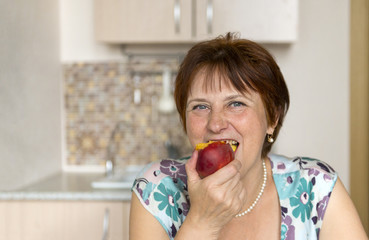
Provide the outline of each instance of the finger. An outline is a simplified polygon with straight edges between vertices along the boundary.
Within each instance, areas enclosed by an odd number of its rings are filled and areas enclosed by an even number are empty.
[[[242,166],[242,163],[238,160],[234,159],[236,160],[234,160],[208,177],[212,177],[214,182],[215,183],[219,185],[225,184],[226,183],[233,179],[235,176],[240,170]]]
[[[199,175],[196,170],[196,165],[198,157],[198,152],[196,149],[192,154],[191,158],[188,160],[185,166],[188,179],[188,181],[192,181],[190,182],[196,181],[201,179]]]

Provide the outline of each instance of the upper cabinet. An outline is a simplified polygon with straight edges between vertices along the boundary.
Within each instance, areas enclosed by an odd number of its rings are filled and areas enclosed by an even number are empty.
[[[217,36],[226,32],[240,32],[242,37],[261,42],[294,42],[297,38],[298,4],[298,0],[209,0],[197,0],[196,13],[196,40],[202,40]]]
[[[297,40],[298,16],[298,0],[192,0],[95,0],[95,35],[97,40],[110,43],[190,43],[215,37],[228,32],[240,32],[241,36],[258,42],[275,43],[289,43]]]
[[[115,43],[153,43],[188,41],[192,39],[191,33],[192,11],[192,5],[190,0],[95,0],[95,33],[97,40]]]

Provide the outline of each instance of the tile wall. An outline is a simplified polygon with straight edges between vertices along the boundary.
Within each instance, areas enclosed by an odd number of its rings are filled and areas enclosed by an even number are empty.
[[[176,110],[170,113],[159,113],[158,108],[158,101],[162,92],[162,71],[164,66],[168,66],[172,71],[172,83],[173,83],[178,65],[177,61],[151,60],[137,60],[135,61],[91,63],[79,63],[67,64],[63,65],[64,82],[66,142],[67,164],[76,166],[89,165],[104,165],[108,154],[115,159],[117,166],[122,167],[126,165],[143,164],[167,157],[169,153],[173,157],[191,154],[191,148],[184,133]],[[136,102],[134,97],[136,91]]]

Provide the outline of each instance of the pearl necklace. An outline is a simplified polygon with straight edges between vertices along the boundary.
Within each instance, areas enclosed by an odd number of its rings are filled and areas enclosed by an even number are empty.
[[[260,191],[258,195],[252,204],[248,209],[243,212],[236,215],[234,216],[236,217],[240,217],[245,215],[253,210],[253,209],[256,205],[263,194],[266,185],[267,177],[267,171],[266,166],[264,158],[262,163],[263,165],[263,174],[264,172],[263,178],[263,182]]]

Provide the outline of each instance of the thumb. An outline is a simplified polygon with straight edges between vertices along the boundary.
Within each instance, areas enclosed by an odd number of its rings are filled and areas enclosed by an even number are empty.
[[[191,157],[188,161],[185,166],[188,179],[189,182],[193,182],[201,179],[197,171],[196,170],[196,166],[198,158],[198,151],[196,150],[194,150]]]

